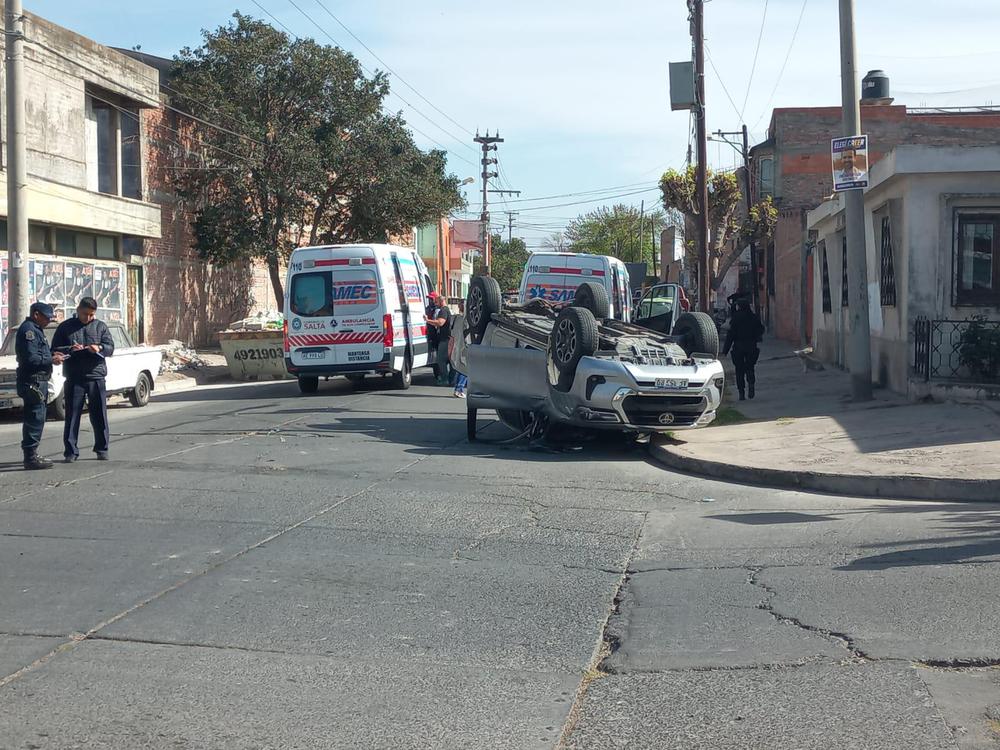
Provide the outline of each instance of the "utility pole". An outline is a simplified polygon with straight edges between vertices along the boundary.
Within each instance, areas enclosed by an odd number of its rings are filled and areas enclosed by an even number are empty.
[[[752,205],[752,189],[749,160],[749,139],[747,127],[744,123],[740,131],[716,131],[713,133],[735,149],[737,145],[728,140],[726,136],[742,136],[742,146],[740,152],[742,157],[744,170],[743,177],[743,187],[748,215]],[[759,285],[756,241],[750,240],[750,261],[752,273],[752,304],[756,313],[760,315],[759,298]]]
[[[505,211],[508,218],[508,243],[512,242],[512,232],[514,220],[514,217],[519,214],[519,212],[511,211]]]
[[[688,0],[688,6],[692,16],[692,28],[696,92],[696,104],[694,110],[696,118],[697,159],[696,197],[698,208],[698,257],[699,261],[698,288],[699,305],[702,312],[711,312],[710,293],[709,225],[708,216],[706,107],[705,100],[704,12],[704,0]]]
[[[644,216],[644,198],[641,202],[640,215],[640,222],[638,238],[638,262],[641,263],[643,254]]]
[[[25,107],[24,100],[24,18],[21,0],[7,0],[5,7],[6,54],[7,174],[7,198],[8,206],[7,229],[9,304],[9,330],[15,329],[28,314],[30,293],[28,273],[28,220],[26,200],[27,190]]]
[[[867,401],[872,399],[870,333],[868,291],[867,254],[865,238],[864,194],[862,189],[846,190],[846,230],[849,295],[848,299],[849,335],[847,359],[852,382],[852,396],[855,401]],[[857,82],[854,16],[854,0],[839,0],[840,21],[843,133],[846,137],[861,135],[860,107]]]
[[[482,154],[482,208],[480,220],[481,224],[481,240],[483,255],[483,263],[484,271],[487,276],[491,274],[491,256],[489,244],[489,222],[490,218],[488,208],[488,180],[492,177],[498,177],[498,172],[489,172],[489,165],[498,163],[498,159],[489,157],[489,152],[498,150],[497,143],[501,143],[505,140],[500,138],[498,133],[491,137],[487,131],[486,136],[475,135],[474,142],[481,144]]]

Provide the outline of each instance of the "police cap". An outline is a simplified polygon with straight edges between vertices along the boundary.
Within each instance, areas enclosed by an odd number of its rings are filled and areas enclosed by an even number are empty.
[[[47,303],[41,302],[35,302],[30,307],[30,313],[33,314],[37,312],[51,320],[55,317],[55,312],[53,306]]]

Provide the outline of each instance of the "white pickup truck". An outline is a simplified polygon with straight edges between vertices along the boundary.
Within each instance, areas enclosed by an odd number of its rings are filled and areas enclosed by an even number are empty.
[[[132,342],[126,329],[119,323],[107,323],[108,327],[115,345],[115,354],[107,359],[106,389],[109,395],[125,395],[135,407],[145,406],[148,402],[161,366],[163,354],[161,350],[143,345],[137,346]],[[19,407],[23,404],[16,392],[16,371],[15,340],[16,330],[8,331],[0,351],[0,410]],[[49,389],[49,418],[62,419],[65,415],[63,392],[64,379],[61,366],[54,366]],[[46,329],[46,337],[50,343],[56,327],[55,322]]]

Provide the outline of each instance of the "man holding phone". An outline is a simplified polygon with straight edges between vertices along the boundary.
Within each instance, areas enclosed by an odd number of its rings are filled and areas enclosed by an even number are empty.
[[[107,358],[114,354],[114,343],[106,324],[96,318],[97,302],[91,297],[84,297],[79,301],[76,317],[65,321],[59,325],[53,337],[52,351],[66,353],[64,364],[66,411],[64,430],[64,459],[68,464],[79,458],[78,441],[80,422],[85,401],[89,407],[89,415],[95,438],[94,449],[99,460],[109,460],[109,430],[107,417],[106,392]]]

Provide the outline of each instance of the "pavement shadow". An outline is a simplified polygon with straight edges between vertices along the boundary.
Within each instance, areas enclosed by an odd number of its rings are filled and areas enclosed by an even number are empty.
[[[506,442],[517,436],[501,423],[484,418],[479,419],[479,439],[471,443],[464,437],[466,425],[464,415],[443,414],[402,416],[358,415],[348,410],[340,410],[342,414],[333,421],[304,421],[283,429],[283,434],[308,433],[338,433],[362,435],[371,438],[412,446],[410,452],[421,455],[447,455],[510,459],[541,462],[564,461],[647,461],[647,447],[624,435],[594,431],[558,430],[543,440]],[[318,417],[332,416],[323,411]]]
[[[894,567],[909,567],[933,565],[963,564],[983,558],[1000,558],[1000,507],[989,506],[985,508],[980,504],[909,504],[905,505],[885,505],[862,511],[849,511],[843,515],[860,513],[882,513],[943,514],[944,518],[933,526],[941,534],[937,536],[865,545],[861,549],[884,549],[888,551],[861,557],[835,569],[840,571],[881,570]]]

